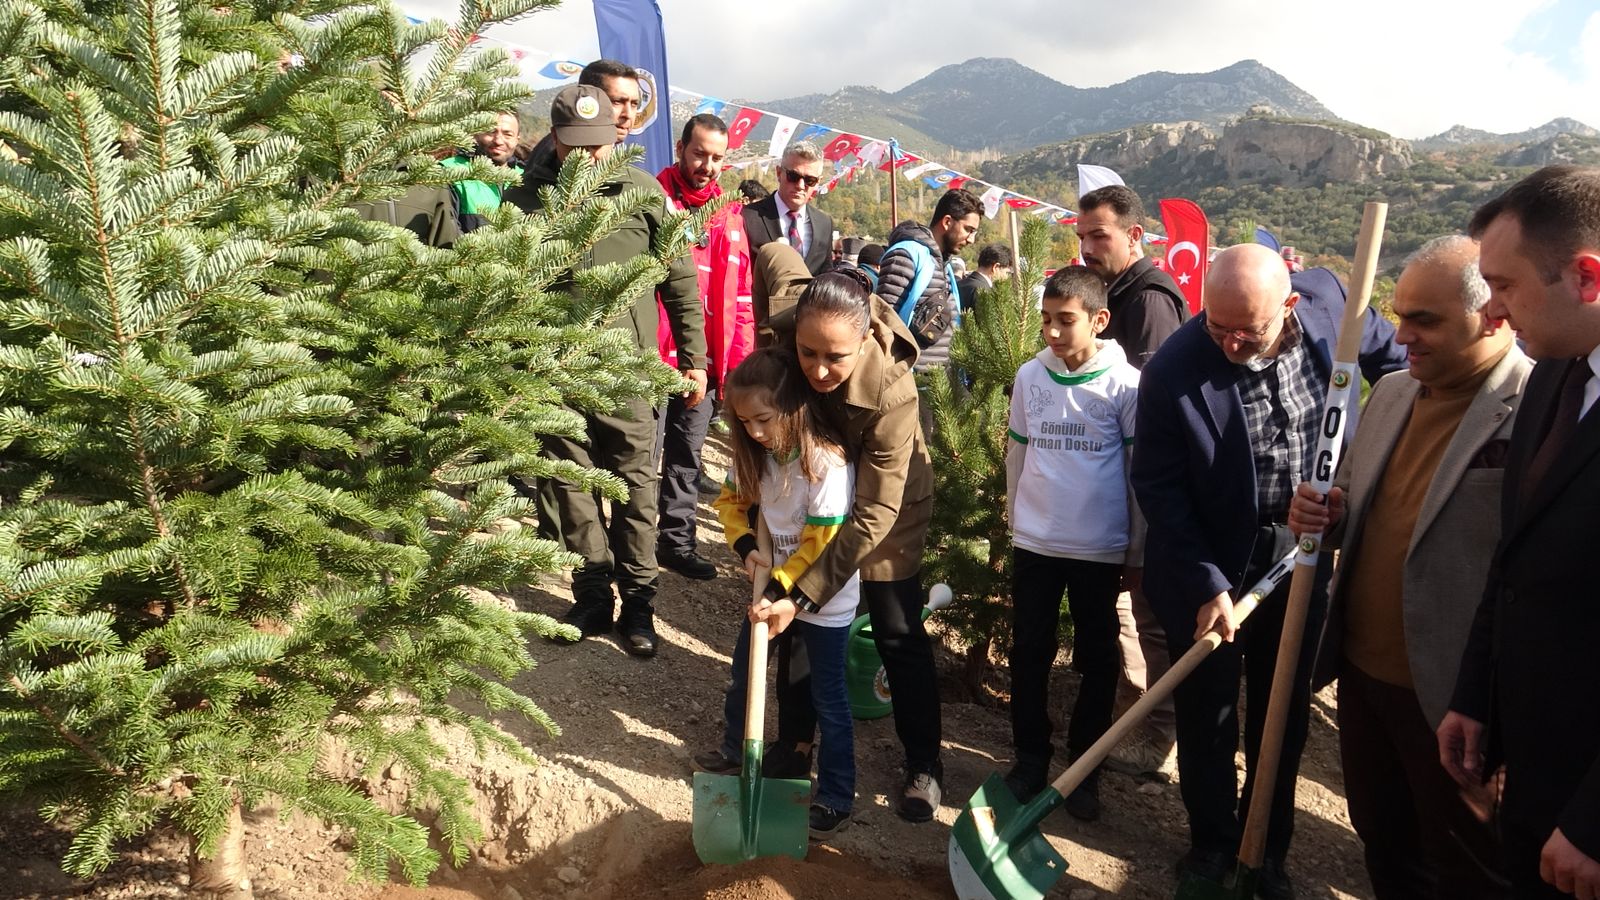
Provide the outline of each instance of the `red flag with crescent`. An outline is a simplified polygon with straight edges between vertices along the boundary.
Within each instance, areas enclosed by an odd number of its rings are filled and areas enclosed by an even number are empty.
[[[1162,199],[1160,203],[1161,217],[1167,232],[1166,270],[1178,284],[1188,302],[1192,314],[1199,314],[1202,302],[1202,288],[1209,260],[1209,230],[1206,216],[1198,205],[1187,199]]]
[[[824,147],[822,153],[824,159],[833,162],[837,162],[855,151],[862,144],[862,138],[852,134],[839,134]]]
[[[763,113],[759,110],[747,107],[740,110],[729,125],[727,150],[735,150],[742,146],[746,139],[763,117]]]
[[[950,190],[955,190],[961,188],[969,179],[964,176],[956,176],[949,179],[945,187]]]
[[[1034,208],[1040,205],[1038,201],[1018,196],[1005,197],[1005,203],[1013,209],[1026,210]]]
[[[922,163],[921,158],[911,154],[902,152],[897,158],[891,160],[887,159],[877,168],[881,171],[888,172],[901,168],[913,162]]]

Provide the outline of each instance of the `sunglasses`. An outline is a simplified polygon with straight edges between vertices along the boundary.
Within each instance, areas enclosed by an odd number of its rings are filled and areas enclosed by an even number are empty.
[[[820,176],[814,176],[806,175],[788,168],[782,168],[782,174],[787,181],[793,184],[798,184],[803,183],[807,189],[816,187],[820,181]]]

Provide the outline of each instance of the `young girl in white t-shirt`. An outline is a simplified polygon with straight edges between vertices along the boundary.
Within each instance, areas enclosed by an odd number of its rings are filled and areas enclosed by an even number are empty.
[[[695,766],[705,772],[728,773],[740,770],[750,622],[766,617],[778,649],[778,739],[766,755],[763,774],[768,777],[808,778],[813,737],[820,728],[816,792],[810,811],[811,837],[825,840],[848,824],[854,793],[853,722],[846,691],[845,664],[848,631],[859,601],[859,575],[823,604],[798,607],[789,594],[797,578],[812,564],[851,512],[855,477],[838,440],[816,414],[795,358],[786,351],[767,347],[748,356],[722,386],[725,414],[731,419],[734,466],[715,504],[728,541],[751,575],[759,565],[773,567],[764,597],[751,605],[733,654],[733,680],[725,698],[726,729],[720,749],[696,755]],[[757,548],[754,506],[772,537],[772,560],[763,560]]]

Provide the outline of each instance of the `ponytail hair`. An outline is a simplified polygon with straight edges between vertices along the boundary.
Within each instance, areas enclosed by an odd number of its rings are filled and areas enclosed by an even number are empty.
[[[871,294],[870,283],[865,273],[853,266],[839,266],[814,278],[799,297],[796,306],[795,321],[797,325],[809,316],[818,315],[833,318],[842,318],[854,325],[858,334],[864,336],[868,333],[871,321]]]
[[[825,453],[841,453],[842,441],[819,413],[816,396],[805,382],[794,355],[786,349],[768,347],[751,352],[729,375],[723,386],[723,411],[729,425],[733,452],[733,480],[742,503],[752,504],[760,501],[760,483],[769,454],[785,459],[798,452],[802,472],[807,480],[814,482],[821,477],[819,463]],[[769,427],[774,443],[770,450],[751,437],[738,419],[738,410],[747,397],[767,395],[775,414]]]

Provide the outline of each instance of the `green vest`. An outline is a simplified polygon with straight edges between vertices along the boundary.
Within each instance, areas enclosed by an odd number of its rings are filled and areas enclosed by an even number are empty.
[[[478,216],[495,210],[501,202],[502,190],[498,185],[492,185],[481,181],[468,179],[455,182],[450,186],[455,195],[460,215]],[[464,168],[470,165],[470,158],[460,155],[441,161],[445,167]]]

